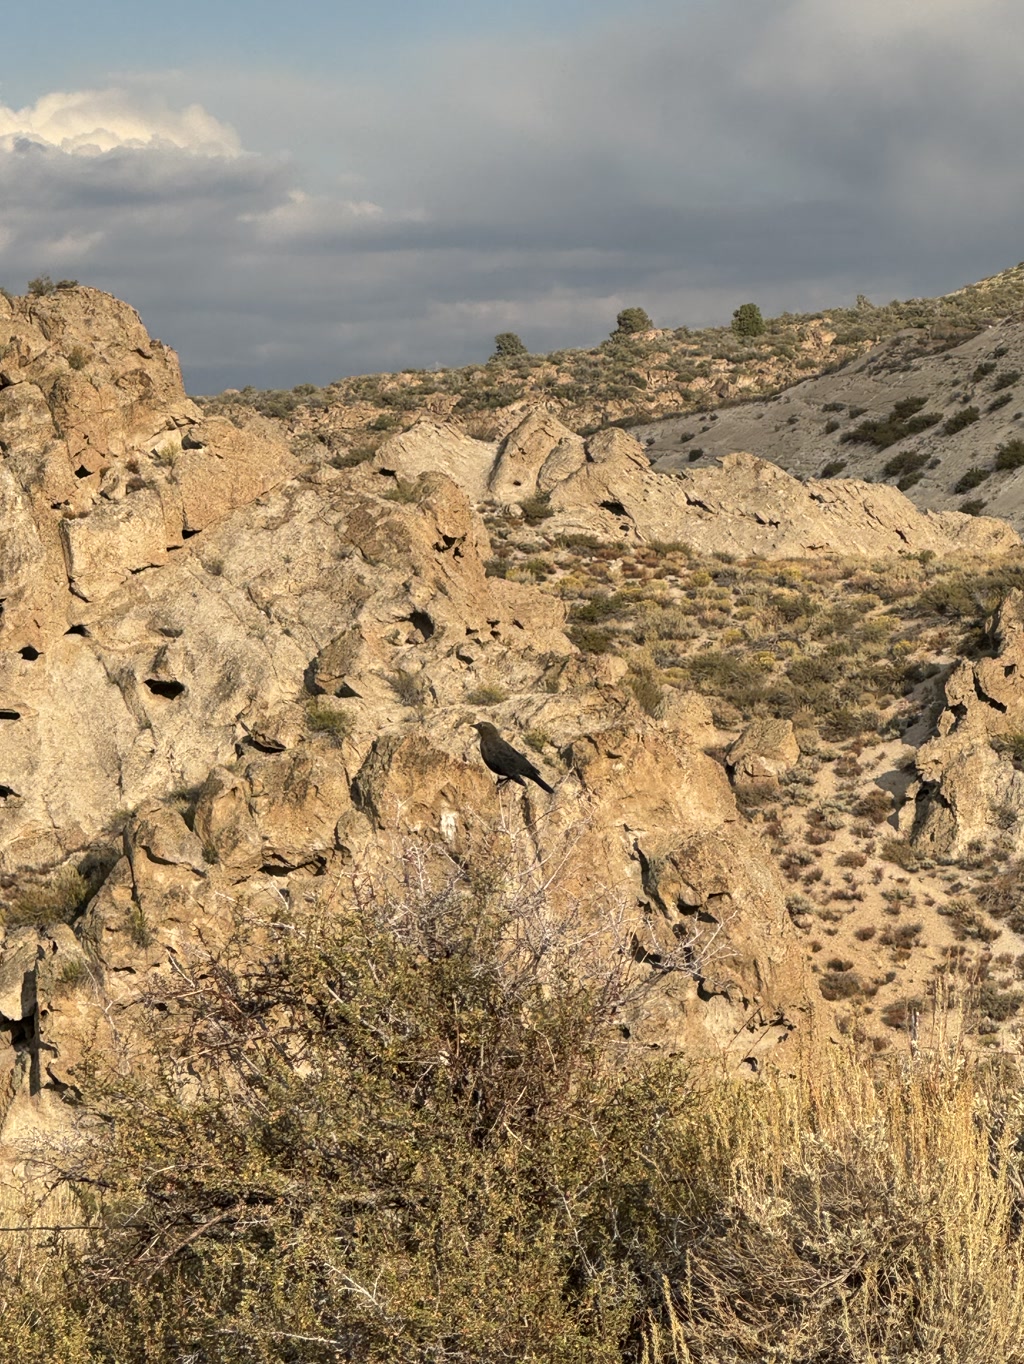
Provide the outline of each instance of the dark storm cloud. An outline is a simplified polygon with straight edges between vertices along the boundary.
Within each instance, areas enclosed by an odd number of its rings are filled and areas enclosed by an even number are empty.
[[[147,106],[130,122],[131,97],[121,94],[107,150],[87,155],[57,149],[112,121],[101,100],[47,109],[52,146],[0,139],[0,277],[11,288],[39,270],[78,276],[128,297],[153,330],[179,347],[191,386],[198,391],[247,382],[281,385],[377,368],[457,362],[487,355],[494,332],[511,327],[535,349],[600,340],[623,305],[641,303],[664,325],[724,320],[744,298],[776,309],[939,291],[1016,262],[1024,253],[1019,228],[1024,202],[1017,131],[1024,113],[1024,12],[1007,0],[933,0],[928,6],[845,0],[721,0],[716,4],[647,4],[626,20],[574,36],[426,49],[361,83],[335,88],[284,79],[174,77],[196,100],[239,127],[272,125],[303,164],[238,153],[229,130],[195,109],[187,125]]]

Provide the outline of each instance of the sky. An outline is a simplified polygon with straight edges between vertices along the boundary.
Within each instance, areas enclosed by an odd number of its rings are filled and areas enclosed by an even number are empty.
[[[497,332],[515,330],[532,351],[600,342],[623,306],[644,306],[659,326],[724,324],[739,303],[755,300],[765,313],[947,292],[1024,258],[1024,6],[1009,0],[636,0],[629,6],[604,0],[390,0],[386,6],[337,0],[179,0],[173,8],[116,0],[41,0],[5,15],[0,67],[0,284],[21,293],[32,276],[72,277],[119,295],[137,308],[151,333],[178,349],[190,392],[327,382],[348,374],[486,360]]]

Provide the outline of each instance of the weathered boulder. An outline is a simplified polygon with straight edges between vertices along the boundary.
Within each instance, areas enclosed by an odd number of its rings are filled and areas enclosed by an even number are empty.
[[[445,474],[463,490],[472,502],[481,502],[488,494],[488,481],[497,448],[494,444],[476,440],[466,435],[453,423],[423,419],[408,430],[390,437],[377,451],[371,464],[375,469],[392,474],[405,482],[412,482],[424,473],[433,472]]]
[[[1012,840],[1018,850],[1024,851],[1024,773],[1015,739],[1024,734],[1024,594],[1017,588],[1008,594],[990,627],[997,653],[974,662],[965,660],[955,667],[945,685],[946,707],[938,718],[937,735],[919,748],[916,757],[918,780],[906,793],[914,811],[912,835],[918,849],[929,855],[960,857],[971,845],[986,846],[998,838]]]
[[[764,784],[777,785],[778,779],[794,767],[800,756],[800,749],[791,720],[766,718],[753,721],[730,747],[726,755],[726,763],[736,785]]]
[[[556,467],[563,466],[568,470],[577,442],[582,457],[582,441],[553,415],[541,409],[533,409],[502,442],[488,480],[489,494],[500,504],[515,504],[536,494],[539,487],[539,474],[544,469],[548,470],[549,480]],[[555,464],[548,465],[557,450],[561,453]]]

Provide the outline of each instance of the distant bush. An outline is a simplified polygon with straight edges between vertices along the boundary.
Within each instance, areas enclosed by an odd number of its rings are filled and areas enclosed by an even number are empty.
[[[493,359],[507,359],[526,355],[528,353],[524,344],[518,335],[512,332],[503,332],[494,337],[495,348]]]
[[[827,421],[823,429],[825,434],[831,434],[840,429],[841,423],[834,419]]]
[[[36,297],[42,297],[51,294],[55,291],[56,286],[49,275],[41,275],[29,281],[27,287],[27,292],[29,296]]]
[[[847,466],[847,461],[842,459],[836,459],[828,462],[821,470],[819,476],[821,478],[831,478],[836,476],[844,470]]]
[[[1006,392],[992,401],[987,408],[987,413],[992,413],[998,410],[1012,402],[1014,398],[1013,392]]]
[[[942,419],[939,413],[924,413],[919,410],[927,403],[925,398],[908,398],[896,403],[886,417],[871,419],[844,434],[840,439],[842,443],[863,443],[873,445],[877,448],[885,448],[938,423]]]
[[[995,360],[978,364],[972,374],[971,378],[972,382],[977,382],[991,374],[995,371],[996,367]]]
[[[990,477],[992,471],[983,469],[977,466],[973,466],[958,480],[953,489],[953,493],[962,493],[972,490]]]
[[[942,429],[945,434],[950,435],[956,433],[979,420],[981,411],[975,406],[970,406],[960,410],[944,422]]]
[[[1020,371],[1014,370],[1000,373],[993,382],[992,389],[995,393],[1007,388],[1011,387],[1018,382],[1021,376]]]
[[[1024,438],[1014,437],[1006,442],[997,449],[994,464],[995,469],[999,471],[1010,470],[1024,466]]]
[[[959,511],[967,515],[976,516],[981,514],[987,504],[984,499],[969,499],[960,504]]]
[[[631,335],[648,331],[653,329],[654,325],[652,320],[646,311],[640,307],[629,307],[619,312],[616,321],[616,328],[612,335]]]
[[[753,303],[744,303],[733,312],[731,327],[734,333],[740,336],[747,337],[759,336],[765,332],[766,328],[759,306]]]

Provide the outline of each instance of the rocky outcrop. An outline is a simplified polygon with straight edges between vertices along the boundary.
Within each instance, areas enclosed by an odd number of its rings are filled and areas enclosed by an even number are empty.
[[[158,566],[182,549],[189,537],[291,477],[298,466],[272,423],[255,419],[242,430],[223,418],[206,419],[184,393],[175,352],[149,337],[134,310],[97,290],[75,286],[38,298],[0,299],[0,522],[4,528],[0,555],[0,648],[43,651],[75,624],[82,602],[98,603],[134,575]]]
[[[637,439],[617,427],[600,431],[584,442],[544,410],[528,411],[498,446],[472,440],[448,425],[424,422],[384,443],[373,462],[378,470],[409,480],[428,470],[444,472],[462,487],[472,501],[514,506],[540,493],[548,497],[552,516],[544,522],[548,535],[587,535],[613,543],[678,542],[704,554],[718,552],[780,558],[822,553],[880,556],[899,553],[1000,555],[1020,546],[1019,536],[1003,521],[951,511],[921,512],[893,485],[837,479],[800,481],[774,464],[742,452],[724,456],[717,467],[695,467],[667,473],[655,471]]]
[[[638,443],[618,432],[618,448],[598,462],[590,462],[551,492],[551,505],[557,515],[546,526],[553,533],[588,533],[607,540],[679,541],[704,554],[724,550],[743,556],[800,557],[816,553],[884,555],[896,552],[948,554],[957,551],[999,554],[1020,545],[1019,536],[1004,522],[952,512],[921,513],[894,487],[836,479],[803,483],[771,463],[740,452],[723,457],[718,469],[700,468],[669,476],[652,471]]]
[[[1007,838],[1024,850],[1024,782],[1020,746],[1024,732],[1024,593],[1015,588],[1007,597],[989,628],[996,648],[995,656],[960,663],[947,680],[945,690],[946,707],[938,718],[937,735],[919,748],[916,759],[918,780],[908,789],[907,798],[915,815],[912,824],[914,842],[924,855],[960,857],[973,845],[978,849]]]
[[[530,905],[606,944],[610,962],[627,951],[651,988],[623,1025],[645,1043],[704,1049],[758,1066],[789,1035],[812,1036],[811,992],[767,850],[741,826],[724,769],[702,751],[714,735],[706,702],[679,695],[658,722],[643,714],[622,682],[623,660],[583,658],[566,637],[564,605],[531,586],[487,576],[488,533],[452,474],[469,468],[490,479],[496,451],[440,433],[451,471],[416,465],[435,439],[424,431],[357,468],[299,467],[269,427],[201,419],[182,396],[173,355],[146,339],[133,313],[93,291],[67,290],[42,312],[24,299],[4,308],[18,343],[3,364],[12,427],[0,426],[0,577],[6,593],[0,638],[0,909],[9,925],[0,939],[0,1147],[59,1120],[89,1047],[129,1038],[151,982],[213,951],[243,929],[258,952],[259,925],[283,912],[370,884],[404,884],[411,858],[468,869],[501,849],[503,876],[522,879]],[[498,453],[499,480],[520,472],[534,491],[545,472],[644,466],[620,431],[583,442],[528,413]],[[58,377],[95,370],[99,384],[115,362],[152,373],[149,387],[136,375],[122,419],[80,416],[80,476],[50,408]],[[502,731],[531,746],[556,793],[500,791],[481,762],[471,722],[483,707]],[[95,319],[96,349],[78,356],[86,318]],[[123,339],[107,358],[101,323]]]

